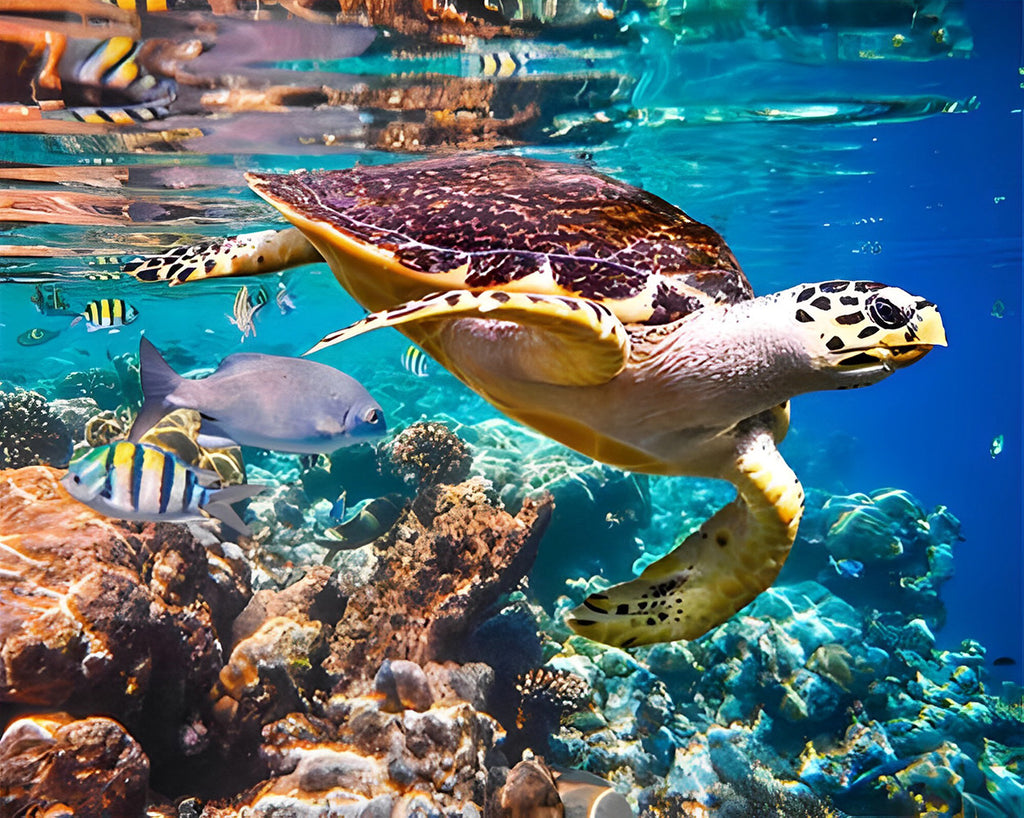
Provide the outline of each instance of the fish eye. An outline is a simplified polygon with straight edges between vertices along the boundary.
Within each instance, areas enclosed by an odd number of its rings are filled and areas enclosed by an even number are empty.
[[[80,475],[76,474],[72,474],[71,478],[73,483],[78,484],[82,481]]]
[[[871,318],[878,325],[888,329],[896,329],[905,326],[909,320],[906,313],[886,298],[879,297],[873,300],[868,307]]]
[[[371,408],[364,416],[363,421],[369,424],[376,424],[382,421],[382,412],[375,408]]]

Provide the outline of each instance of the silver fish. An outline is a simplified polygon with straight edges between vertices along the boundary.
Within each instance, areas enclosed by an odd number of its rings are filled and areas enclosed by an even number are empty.
[[[359,382],[335,368],[305,359],[253,353],[239,353],[226,357],[212,374],[194,381],[176,373],[146,337],[140,339],[140,373],[145,400],[128,438],[135,442],[158,420],[175,408],[192,408],[200,412],[203,421],[197,443],[205,448],[218,448],[235,444],[302,454],[326,453],[382,435],[387,430],[383,410]]]

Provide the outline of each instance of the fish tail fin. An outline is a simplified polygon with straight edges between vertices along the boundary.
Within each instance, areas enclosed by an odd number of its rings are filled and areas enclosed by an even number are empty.
[[[140,367],[140,377],[144,400],[127,439],[132,442],[138,442],[142,435],[165,415],[170,407],[166,398],[180,383],[183,379],[166,361],[157,349],[145,336],[141,336],[139,349]]]
[[[70,321],[69,327],[73,327],[83,320],[83,316],[79,314],[75,316],[71,322]]]
[[[210,491],[206,500],[200,507],[209,515],[220,520],[231,528],[246,536],[251,535],[251,530],[242,520],[230,505],[255,495],[270,487],[260,484],[244,484],[230,486],[220,489]]]

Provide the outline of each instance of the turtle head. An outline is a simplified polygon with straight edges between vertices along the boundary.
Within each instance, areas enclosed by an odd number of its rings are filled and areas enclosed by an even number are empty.
[[[945,332],[938,310],[934,304],[898,288],[868,281],[829,281],[799,286],[788,291],[793,297],[791,305],[793,322],[805,332],[805,341],[816,369],[828,373],[834,388],[852,388],[877,382],[893,372],[918,360],[935,346],[946,346]]]

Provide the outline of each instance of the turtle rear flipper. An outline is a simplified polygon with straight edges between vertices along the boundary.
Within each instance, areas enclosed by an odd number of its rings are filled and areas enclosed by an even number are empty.
[[[730,617],[773,583],[794,541],[803,508],[804,493],[800,483],[775,446],[775,434],[759,422],[737,437],[737,454],[731,471],[723,475],[737,486],[738,497],[715,514],[670,553],[649,566],[639,577],[590,596],[572,612],[568,624],[579,634],[610,645],[627,647],[699,637]]]
[[[307,263],[322,261],[322,257],[297,228],[287,228],[282,230],[267,230],[174,248],[159,254],[138,257],[124,264],[123,271],[144,282],[165,281],[172,286],[201,278],[252,275],[272,272]]]
[[[348,327],[327,335],[305,354],[311,353],[377,328],[405,326],[415,341],[448,365],[441,352],[452,345],[431,343],[431,339],[444,332],[454,319],[471,318],[508,322],[521,328],[521,332],[496,333],[490,345],[482,332],[464,342],[473,345],[482,365],[498,367],[512,378],[561,385],[581,386],[605,383],[621,371],[630,355],[630,341],[624,326],[609,308],[597,302],[562,296],[486,291],[453,290],[403,304],[394,309],[374,313]]]

